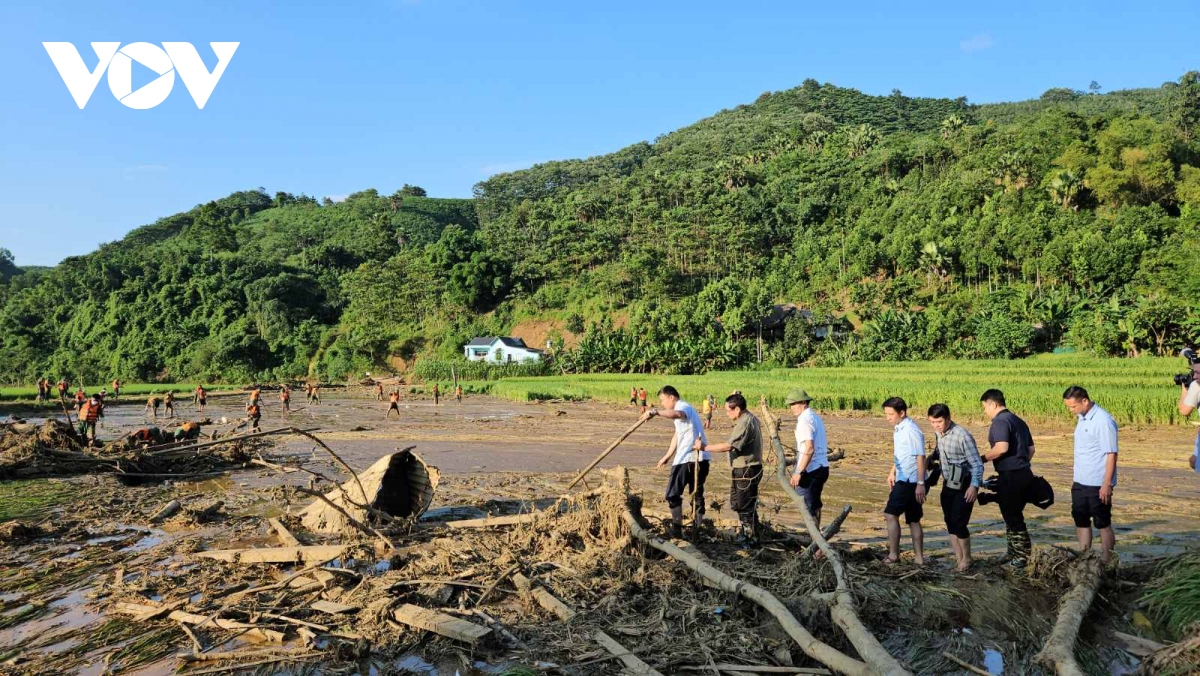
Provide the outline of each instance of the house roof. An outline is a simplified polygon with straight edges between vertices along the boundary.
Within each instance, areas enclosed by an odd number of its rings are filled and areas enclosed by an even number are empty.
[[[529,349],[523,340],[519,338],[505,337],[488,336],[473,338],[465,347],[488,347],[498,340],[505,346],[513,348],[522,348]]]

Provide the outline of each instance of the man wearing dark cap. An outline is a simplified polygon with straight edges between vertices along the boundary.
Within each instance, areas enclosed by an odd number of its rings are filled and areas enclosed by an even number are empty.
[[[739,516],[740,532],[735,542],[740,545],[753,546],[757,544],[757,505],[759,484],[763,474],[762,459],[762,441],[759,420],[747,410],[747,402],[742,394],[732,394],[725,399],[725,411],[730,420],[734,421],[734,428],[727,443],[708,444],[701,438],[696,439],[693,449],[713,453],[729,453],[732,472],[730,494],[730,506]]]

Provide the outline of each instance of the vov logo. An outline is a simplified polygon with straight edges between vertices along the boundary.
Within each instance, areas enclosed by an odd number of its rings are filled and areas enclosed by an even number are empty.
[[[209,42],[219,61],[213,71],[209,72],[192,44],[184,42],[163,42],[161,48],[151,43],[137,42],[121,46],[120,42],[92,42],[91,46],[99,60],[94,71],[89,71],[75,46],[68,42],[44,42],[42,43],[79,108],[84,108],[106,70],[109,88],[120,103],[132,109],[150,109],[162,103],[172,91],[177,72],[199,109],[203,109],[240,43],[236,42]],[[132,88],[132,66],[134,61],[157,73],[159,77],[134,92]]]

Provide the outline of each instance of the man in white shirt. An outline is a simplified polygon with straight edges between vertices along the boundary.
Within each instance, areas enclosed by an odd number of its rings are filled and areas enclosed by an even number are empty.
[[[642,415],[643,420],[658,416],[674,420],[675,433],[672,444],[657,466],[664,467],[670,460],[672,466],[665,497],[671,512],[672,522],[670,532],[671,537],[682,537],[683,497],[685,490],[693,492],[697,511],[693,518],[698,522],[702,520],[704,512],[704,486],[709,470],[710,454],[693,449],[698,438],[702,444],[708,444],[702,421],[693,406],[682,399],[674,387],[666,385],[658,393],[661,408],[651,408]],[[699,466],[695,465],[699,455]]]
[[[1109,413],[1092,401],[1084,387],[1072,386],[1063,393],[1064,405],[1078,418],[1074,438],[1074,465],[1071,512],[1077,529],[1077,538],[1082,552],[1092,547],[1092,525],[1101,532],[1101,561],[1108,564],[1115,544],[1115,535],[1111,524],[1112,494],[1117,482],[1118,432],[1117,423]]]
[[[788,393],[785,402],[797,418],[795,433],[797,460],[791,475],[791,485],[801,497],[819,525],[821,521],[822,499],[823,488],[829,477],[828,448],[827,436],[822,420],[811,407],[811,398],[804,389],[794,389]]]
[[[899,516],[903,514],[910,530],[916,565],[923,565],[923,529],[920,522],[923,516],[923,503],[926,497],[925,474],[925,446],[923,433],[918,426],[907,414],[907,404],[901,397],[890,397],[882,405],[887,420],[893,427],[893,441],[894,453],[893,464],[888,480],[891,492],[884,510],[888,536],[888,557],[883,561],[886,565],[900,562],[900,531]]]

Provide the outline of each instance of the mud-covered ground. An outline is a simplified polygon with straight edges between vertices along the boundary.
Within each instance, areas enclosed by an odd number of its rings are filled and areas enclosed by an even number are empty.
[[[458,479],[439,494],[435,504],[559,495],[576,473],[637,420],[637,409],[597,403],[516,403],[483,396],[469,396],[462,402],[408,397],[401,403],[402,416],[385,419],[388,404],[374,401],[365,391],[323,393],[321,405],[310,406],[295,392],[290,416],[284,416],[274,393],[265,393],[263,430],[292,424],[314,429],[355,469],[365,468],[382,455],[410,445],[446,476]],[[1195,536],[1196,517],[1200,516],[1200,478],[1186,466],[1196,428],[1175,426],[1123,427],[1120,431],[1119,485],[1114,494],[1114,520],[1122,557],[1160,556],[1175,551]],[[854,506],[842,535],[863,546],[879,546],[883,532],[880,511],[887,498],[886,479],[891,460],[891,430],[881,416],[824,414],[830,446],[846,450],[847,458],[834,464],[825,492],[826,511],[835,513],[846,502]],[[1072,428],[1063,422],[1032,422],[1037,449],[1034,468],[1054,485],[1058,500],[1049,510],[1027,509],[1034,540],[1041,544],[1073,544],[1075,537],[1069,509],[1072,468]],[[627,465],[651,508],[664,488],[668,470],[654,468],[671,440],[671,422],[656,418],[642,426],[599,466]],[[996,505],[976,507],[972,522],[976,551],[984,555],[1002,550],[1003,525]],[[140,402],[110,406],[103,435],[114,436],[155,421],[146,417]],[[798,527],[798,519],[773,481],[764,480],[763,517]],[[938,505],[933,499],[926,508],[926,547],[935,555],[949,552]],[[233,421],[241,416],[242,398],[231,395],[211,398],[205,416]],[[726,501],[729,483],[718,457],[709,480],[708,500]],[[271,472],[245,471],[231,474],[232,483],[257,487],[285,480]],[[712,438],[722,440],[733,426],[718,409],[713,419]],[[282,441],[278,451],[309,454],[313,445],[297,438]],[[986,443],[986,422],[968,419],[967,426],[981,445]],[[783,411],[775,411],[783,419],[783,441],[791,447],[794,420]],[[178,404],[183,419],[195,414],[189,401]],[[932,432],[921,417],[916,418],[932,442]]]
[[[409,397],[401,402],[401,416],[384,419],[388,403],[374,401],[365,391],[326,391],[319,406],[303,402],[303,392],[293,394],[293,414],[284,416],[274,393],[266,392],[262,429],[294,425],[317,432],[349,465],[362,470],[382,455],[411,446],[443,474],[433,507],[470,505],[490,511],[512,510],[512,501],[559,496],[575,473],[637,420],[637,409],[594,403],[516,403],[475,395],[462,402]],[[307,483],[307,475],[279,473],[255,467],[232,471],[223,478],[128,488],[92,476],[62,479],[78,489],[78,498],[68,514],[57,513],[72,524],[75,545],[67,548],[69,557],[97,557],[96,576],[109,575],[114,564],[136,569],[139,555],[167,545],[185,551],[203,539],[206,547],[275,544],[261,517],[292,513],[303,503],[283,504],[275,487],[286,482]],[[1176,553],[1194,540],[1196,518],[1200,513],[1200,480],[1185,464],[1195,429],[1165,426],[1121,429],[1120,482],[1114,494],[1114,518],[1122,564]],[[882,556],[882,506],[886,499],[892,432],[881,416],[828,415],[825,420],[831,446],[846,451],[846,458],[834,464],[825,497],[827,519],[848,502],[855,508],[837,540],[850,543],[860,564]],[[1072,430],[1068,424],[1033,422],[1038,451],[1033,467],[1052,482],[1060,500],[1046,512],[1029,507],[1034,544],[1074,546],[1074,529],[1069,513]],[[89,627],[104,617],[85,605],[100,584],[85,577],[70,582],[44,618],[0,627],[0,657],[29,648],[39,634]],[[601,465],[630,467],[635,491],[642,491],[648,510],[665,508],[660,498],[668,472],[654,467],[672,438],[670,422],[659,419],[644,424]],[[202,506],[222,499],[231,518],[220,527],[186,522],[147,529],[143,516],[171,496],[183,496],[185,504]],[[969,585],[949,574],[952,561],[935,499],[926,508],[926,550],[935,560],[917,580],[933,574],[944,588]],[[110,439],[148,424],[170,427],[171,422],[147,418],[141,400],[110,404],[100,437]],[[976,508],[972,524],[977,558],[1003,553],[1003,524],[994,505]],[[274,461],[299,460],[329,476],[339,475],[336,466],[304,438],[280,437],[271,452]],[[782,527],[799,525],[795,510],[767,476],[761,510],[763,518]],[[228,430],[242,414],[242,395],[213,396],[204,417],[228,421],[215,427]],[[709,481],[709,502],[726,503],[729,482],[719,457]],[[733,425],[717,410],[711,438],[722,439]],[[137,666],[147,673],[169,673],[175,662],[160,660]],[[105,666],[82,659],[72,671],[102,673]],[[986,425],[972,420],[966,424],[981,443],[986,439]],[[10,545],[0,545],[9,565],[25,555]],[[181,419],[199,417],[186,399],[177,405]],[[784,439],[791,446],[793,421],[782,410]],[[36,422],[36,411],[0,408],[0,415],[11,411]],[[0,598],[9,615],[24,599]],[[67,650],[77,638],[70,637],[50,647]],[[709,516],[728,517],[730,512],[709,508]],[[51,511],[42,521],[53,524],[56,513]],[[598,470],[589,484],[600,482]]]

